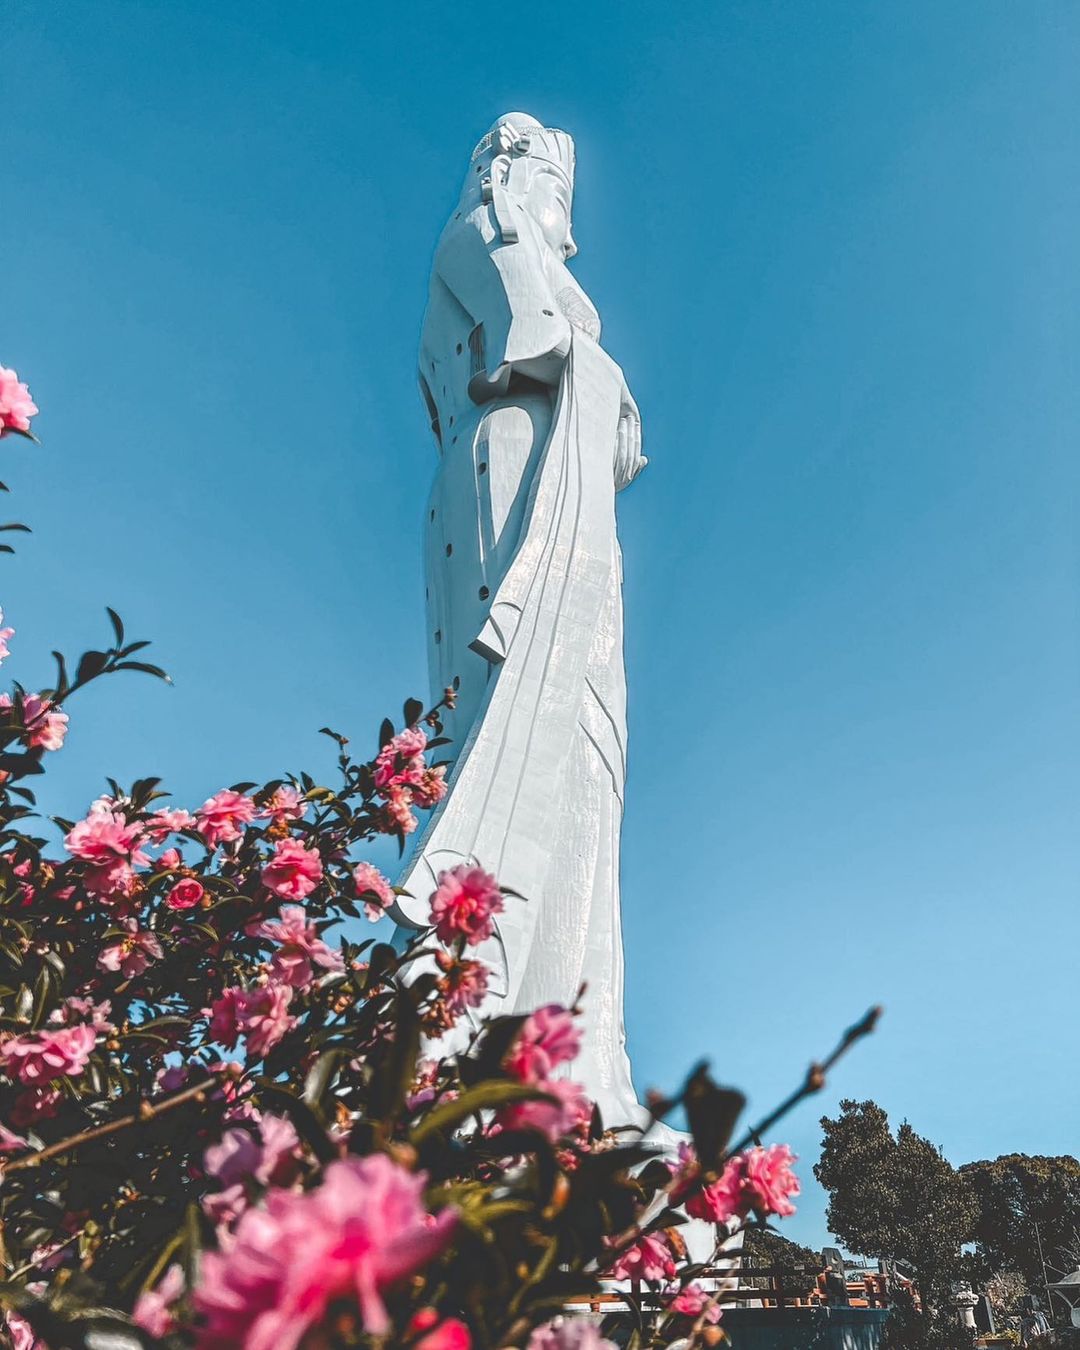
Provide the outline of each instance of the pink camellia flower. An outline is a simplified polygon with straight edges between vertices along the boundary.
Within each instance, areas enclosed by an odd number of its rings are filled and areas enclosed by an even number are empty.
[[[435,1308],[427,1307],[417,1311],[410,1320],[406,1328],[406,1337],[418,1337],[412,1344],[412,1350],[471,1350],[472,1340],[468,1327],[458,1319],[450,1317],[440,1321],[440,1315]]]
[[[209,1010],[211,1017],[209,1032],[212,1039],[223,1045],[232,1046],[242,1035],[245,1039],[250,1055],[260,1059],[273,1048],[296,1023],[297,1019],[288,1012],[293,990],[287,985],[267,984],[246,991],[237,987],[226,988]]]
[[[223,1233],[230,1233],[236,1222],[249,1207],[252,1197],[243,1182],[235,1182],[220,1191],[204,1194],[199,1203],[203,1212],[219,1231],[219,1241]]]
[[[64,1075],[77,1076],[83,1072],[96,1043],[96,1032],[92,1026],[81,1025],[53,1030],[46,1030],[9,1038],[0,1044],[0,1059],[10,1077],[26,1084],[41,1085]]]
[[[261,876],[263,884],[276,895],[288,900],[302,900],[315,889],[322,877],[323,872],[321,858],[317,850],[306,848],[299,840],[288,838],[277,843],[272,857],[263,869]]]
[[[764,1148],[755,1146],[742,1155],[744,1185],[750,1208],[763,1215],[772,1214],[787,1218],[797,1212],[789,1197],[800,1194],[800,1183],[791,1166],[797,1159],[788,1145],[779,1144]]]
[[[16,1152],[30,1147],[28,1141],[10,1130],[0,1121],[0,1154]]]
[[[175,848],[169,848],[162,853],[154,863],[155,871],[170,871],[179,868],[183,863],[182,854]]]
[[[134,919],[123,921],[122,926],[129,930],[125,936],[106,945],[98,955],[98,965],[107,970],[120,973],[128,979],[143,973],[154,960],[161,959],[164,953],[160,943],[155,934],[146,930],[139,930]]]
[[[526,1350],[616,1350],[615,1343],[603,1337],[597,1325],[585,1316],[573,1317],[561,1317],[534,1329],[527,1344]]]
[[[117,858],[106,864],[88,869],[83,879],[84,888],[91,894],[100,897],[105,904],[117,904],[134,896],[142,884],[127,859]]]
[[[97,1032],[110,1033],[116,1029],[109,1019],[111,1011],[111,1002],[108,998],[97,1003],[90,997],[70,996],[63,1001],[62,1005],[51,1013],[48,1020],[50,1025],[71,1025],[75,1017],[92,1026]]]
[[[446,765],[440,765],[426,768],[418,781],[411,790],[417,805],[423,809],[429,809],[435,806],[446,796],[448,789],[445,779]]]
[[[395,897],[390,882],[378,869],[366,862],[360,862],[353,870],[353,880],[357,896],[365,901],[365,914],[372,921],[378,920],[393,903]]]
[[[364,1330],[379,1337],[389,1332],[392,1326],[381,1293],[422,1268],[446,1247],[457,1220],[449,1208],[432,1218],[421,1203],[425,1176],[409,1174],[382,1154],[333,1162],[325,1170],[323,1185],[311,1192],[270,1190],[264,1207],[249,1209],[241,1218],[226,1250],[205,1252],[194,1306],[205,1322],[199,1334],[199,1350],[295,1350],[322,1322],[333,1302],[356,1299]]]
[[[180,880],[170,889],[165,898],[165,903],[168,908],[175,910],[184,910],[193,908],[199,905],[206,893],[204,888],[200,882],[194,878],[188,877]]]
[[[504,909],[502,894],[494,877],[476,865],[465,863],[439,873],[437,880],[437,888],[431,899],[432,922],[438,939],[448,946],[462,936],[469,945],[476,945],[492,936],[494,929],[493,915]]]
[[[69,718],[66,713],[56,710],[52,702],[38,694],[29,693],[23,696],[22,714],[24,729],[23,738],[28,747],[54,751],[61,749],[67,733]]]
[[[726,1224],[733,1218],[744,1215],[740,1162],[736,1157],[728,1161],[719,1177],[690,1196],[685,1203],[687,1214],[691,1217],[718,1224]]]
[[[76,823],[65,837],[64,846],[71,855],[96,866],[106,866],[121,858],[141,865],[149,861],[139,847],[144,838],[143,826],[136,822],[129,823],[121,812],[95,804],[86,818]]]
[[[142,1291],[137,1300],[132,1313],[132,1321],[152,1337],[159,1338],[169,1335],[176,1328],[176,1321],[171,1311],[172,1307],[184,1292],[185,1280],[182,1267],[178,1264],[170,1266],[155,1289]]]
[[[227,1187],[251,1177],[263,1185],[287,1185],[294,1179],[299,1167],[299,1138],[291,1122],[285,1118],[265,1113],[258,1123],[261,1142],[246,1128],[233,1128],[226,1131],[220,1142],[207,1148],[204,1155],[205,1171]]]
[[[581,1034],[572,1012],[558,1004],[548,1004],[530,1015],[522,1026],[503,1064],[511,1074],[523,1082],[537,1083],[550,1077],[555,1067],[576,1058],[581,1048]]]
[[[305,815],[306,806],[298,789],[290,784],[280,784],[258,812],[259,818],[269,818],[276,824],[291,820],[299,820]]]
[[[718,1304],[712,1301],[712,1297],[698,1282],[691,1282],[677,1292],[667,1305],[670,1310],[696,1319],[704,1312],[706,1322],[714,1325],[721,1320],[722,1312]]]
[[[800,1193],[800,1183],[791,1168],[795,1158],[789,1146],[781,1144],[765,1148],[752,1148],[729,1159],[719,1177],[687,1198],[685,1208],[689,1216],[715,1223],[727,1223],[734,1218],[745,1218],[752,1210],[762,1215],[775,1214],[787,1217],[796,1211],[789,1198]],[[679,1148],[679,1163],[671,1170],[684,1172],[688,1183],[697,1172],[697,1160],[691,1147],[684,1144]],[[681,1188],[677,1187],[671,1196],[676,1204],[681,1200]]]
[[[665,1230],[659,1230],[642,1237],[605,1270],[604,1274],[613,1279],[657,1281],[672,1279],[676,1274],[675,1254]]]
[[[225,789],[210,797],[196,813],[197,828],[212,850],[220,844],[235,841],[241,837],[241,826],[252,822],[256,814],[256,805],[252,798],[230,789]]]
[[[436,956],[437,965],[445,972],[439,983],[439,992],[450,1013],[457,1018],[469,1007],[480,1007],[488,992],[488,969],[482,962],[468,959],[457,960],[449,952],[438,952]]]
[[[340,949],[332,949],[320,937],[314,924],[308,922],[303,908],[298,905],[287,905],[282,907],[280,918],[263,922],[253,930],[254,934],[280,944],[271,961],[271,975],[285,984],[298,988],[306,987],[313,978],[313,963],[329,971],[340,971],[345,967]]]
[[[502,1107],[495,1116],[498,1127],[503,1130],[531,1130],[542,1134],[552,1143],[571,1135],[583,1133],[589,1125],[592,1114],[592,1106],[581,1085],[565,1079],[536,1083],[537,1088],[555,1100],[520,1101]]]
[[[0,438],[12,431],[27,433],[30,429],[30,419],[40,411],[32,399],[27,385],[20,381],[15,370],[6,368],[0,365]]]
[[[196,818],[186,809],[164,809],[154,812],[145,823],[147,832],[153,842],[159,843],[165,839],[168,834],[197,828]]]
[[[381,792],[394,785],[414,786],[421,782],[426,769],[422,756],[427,744],[427,735],[421,727],[411,727],[393,737],[380,751],[374,763],[374,784]]]
[[[395,782],[384,790],[386,800],[384,810],[387,830],[398,831],[404,835],[412,834],[417,827],[417,819],[412,810],[412,794],[411,789]]]
[[[14,636],[15,630],[10,627],[0,627],[0,663],[10,655],[10,652],[7,644],[9,639]],[[3,612],[0,608],[0,625],[3,621]]]
[[[42,1343],[37,1340],[29,1323],[15,1311],[8,1309],[3,1312],[4,1321],[10,1340],[12,1350],[48,1350]],[[0,430],[0,436],[4,431]]]

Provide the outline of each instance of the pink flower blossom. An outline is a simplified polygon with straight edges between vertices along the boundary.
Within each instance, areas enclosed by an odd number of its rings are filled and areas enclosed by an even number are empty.
[[[199,1204],[207,1218],[220,1230],[230,1232],[236,1222],[249,1207],[251,1197],[243,1182],[235,1182],[220,1191],[205,1194]]]
[[[270,968],[272,977],[296,988],[306,987],[313,978],[313,963],[329,971],[341,971],[344,967],[340,950],[330,948],[319,936],[315,925],[308,922],[303,908],[298,905],[287,905],[282,907],[280,918],[263,922],[254,929],[254,934],[280,944],[273,955]]]
[[[165,898],[165,903],[168,908],[175,910],[184,910],[193,908],[199,905],[206,893],[204,888],[200,882],[194,878],[188,877],[180,880],[170,889]]]
[[[262,870],[262,882],[267,888],[280,897],[291,900],[302,900],[315,889],[322,877],[322,860],[317,850],[306,848],[299,840],[288,838],[277,842],[273,856]]]
[[[247,991],[237,987],[226,988],[210,1009],[211,1019],[209,1032],[212,1039],[226,1046],[233,1046],[240,1036],[244,1036],[250,1056],[262,1059],[296,1023],[297,1019],[287,1013],[293,995],[291,987],[278,984],[266,984]]]
[[[141,865],[149,860],[139,847],[144,838],[143,826],[136,822],[129,823],[121,812],[95,804],[85,819],[75,824],[64,839],[64,846],[72,856],[98,866],[106,866],[121,858]]]
[[[800,1184],[792,1168],[796,1156],[787,1144],[778,1144],[766,1148],[754,1147],[742,1155],[744,1186],[751,1208],[762,1215],[775,1214],[788,1218],[796,1212],[789,1198],[800,1193]]]
[[[170,1266],[155,1289],[142,1291],[133,1308],[132,1319],[136,1325],[153,1337],[158,1338],[165,1337],[175,1329],[176,1323],[171,1311],[172,1305],[183,1295],[185,1284],[183,1269],[178,1263]]]
[[[446,765],[440,765],[427,768],[422,772],[420,779],[411,789],[417,805],[423,809],[429,809],[435,806],[446,796],[448,789],[445,779]]]
[[[604,1270],[604,1275],[617,1280],[637,1280],[656,1281],[673,1279],[676,1273],[675,1255],[668,1236],[664,1229],[644,1236]]]
[[[6,368],[0,365],[0,438],[12,431],[29,432],[31,419],[39,410],[32,400],[27,385],[19,380],[15,370]]]
[[[728,1159],[720,1176],[687,1198],[685,1208],[689,1216],[715,1223],[727,1223],[734,1218],[743,1218],[751,1212],[789,1216],[796,1211],[789,1197],[799,1194],[800,1184],[790,1166],[795,1160],[789,1146],[781,1144],[765,1148],[755,1147]],[[680,1145],[679,1167],[687,1177],[687,1186],[697,1170],[696,1158],[690,1146]],[[679,1187],[672,1196],[677,1204],[681,1199]]]
[[[265,1113],[258,1124],[261,1143],[245,1127],[226,1130],[220,1142],[207,1148],[204,1157],[205,1170],[226,1188],[249,1177],[264,1185],[286,1185],[294,1179],[299,1165],[299,1138],[289,1119]]]
[[[23,726],[27,726],[23,737],[30,749],[41,749],[45,751],[58,751],[68,731],[68,714],[57,711],[50,699],[42,698],[40,694],[25,694],[23,698]]]
[[[0,1155],[30,1148],[28,1141],[21,1136],[16,1134],[0,1122]]]
[[[738,1159],[730,1159],[717,1179],[693,1193],[686,1201],[685,1208],[690,1217],[718,1224],[724,1224],[745,1212],[742,1207],[742,1192],[741,1171]]]
[[[412,793],[409,788],[395,783],[384,790],[386,801],[384,809],[387,829],[392,832],[397,831],[404,835],[412,834],[417,827],[417,819],[412,810]]]
[[[376,788],[383,791],[392,786],[412,786],[420,783],[426,768],[422,757],[427,743],[426,733],[419,727],[411,727],[393,737],[380,751],[374,763],[374,780]]]
[[[500,1129],[537,1131],[553,1143],[566,1136],[582,1133],[589,1125],[592,1114],[592,1106],[581,1085],[564,1079],[536,1083],[536,1087],[555,1101],[536,1100],[513,1103],[500,1109],[496,1118]]]
[[[357,896],[365,901],[365,914],[372,921],[378,920],[394,901],[394,893],[389,881],[378,869],[366,862],[360,862],[353,870],[353,880]]]
[[[116,858],[105,864],[90,868],[83,877],[83,884],[90,894],[100,897],[104,902],[112,903],[131,898],[137,891],[140,884],[139,879],[128,861],[121,858]]]
[[[421,1203],[425,1177],[407,1173],[381,1153],[360,1159],[350,1158],[329,1164],[323,1184],[311,1193],[271,1190],[263,1207],[249,1209],[241,1218],[226,1250],[208,1252],[203,1256],[201,1282],[195,1293],[195,1307],[206,1321],[199,1335],[199,1350],[294,1350],[323,1321],[333,1301],[356,1299],[365,1331],[385,1335],[391,1324],[381,1293],[418,1270],[445,1248],[457,1219],[452,1210],[445,1210],[432,1220]]]
[[[527,1344],[526,1350],[616,1350],[615,1343],[603,1337],[597,1325],[585,1316],[561,1317],[534,1329]]]
[[[469,1007],[480,1007],[488,992],[488,969],[482,962],[468,959],[457,960],[448,952],[439,952],[436,956],[437,965],[445,972],[439,984],[439,992],[449,1012],[457,1018]]]
[[[581,1048],[581,1034],[572,1012],[558,1004],[549,1004],[539,1009],[528,1017],[519,1032],[504,1063],[508,1071],[523,1082],[537,1083],[550,1077],[555,1067],[576,1058]]]
[[[492,936],[494,929],[493,915],[504,910],[503,898],[495,878],[478,866],[465,863],[440,873],[437,879],[437,888],[431,899],[432,922],[438,939],[449,947],[460,935],[469,945],[476,945]]]
[[[29,1323],[15,1311],[9,1309],[2,1312],[11,1344],[12,1350],[48,1350],[43,1344],[37,1340]],[[0,430],[0,436],[4,431]]]
[[[91,997],[70,996],[63,1001],[62,1005],[51,1013],[48,1020],[50,1025],[70,1025],[73,1019],[72,1015],[94,1027],[97,1032],[110,1033],[116,1029],[109,1019],[111,1011],[111,1002],[108,998],[97,1003]]]
[[[696,1319],[705,1311],[705,1321],[711,1324],[716,1324],[721,1320],[722,1312],[718,1304],[711,1301],[711,1296],[698,1282],[691,1282],[677,1292],[667,1305],[670,1310]]]
[[[222,843],[228,843],[240,838],[242,832],[240,827],[253,821],[256,814],[256,805],[252,798],[230,789],[220,791],[205,802],[196,814],[197,827],[212,850]]]
[[[183,862],[180,852],[175,848],[169,848],[160,855],[154,864],[155,870],[160,871],[168,871],[175,870],[181,866]]]
[[[187,809],[161,809],[153,813],[146,822],[147,833],[153,842],[160,843],[171,833],[195,829],[197,825],[196,819]]]
[[[135,919],[124,921],[122,926],[128,929],[126,936],[107,944],[98,955],[98,965],[107,970],[120,973],[128,979],[143,973],[153,961],[163,958],[163,949],[155,934],[146,930],[138,930]]]
[[[43,1084],[64,1075],[77,1076],[83,1072],[96,1043],[96,1032],[92,1026],[81,1025],[74,1027],[40,1031],[9,1038],[0,1045],[0,1057],[9,1076],[23,1083],[33,1085]]]
[[[10,627],[0,627],[0,663],[10,655],[10,652],[7,644],[9,639],[14,636],[15,630]],[[2,624],[3,618],[3,612],[0,608],[0,624]]]
[[[291,820],[299,820],[305,815],[306,805],[299,790],[291,784],[280,784],[258,812],[259,818],[269,818],[276,824]]]

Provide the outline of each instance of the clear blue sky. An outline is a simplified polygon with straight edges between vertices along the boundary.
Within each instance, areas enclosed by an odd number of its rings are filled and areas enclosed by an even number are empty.
[[[817,1115],[843,1094],[874,1097],[939,1143],[956,1163],[1009,1150],[1080,1152],[1080,1080],[1075,1067],[1080,949],[1077,501],[1080,412],[1078,222],[1080,9],[1071,0],[850,3],[327,4],[6,1],[0,8],[0,116],[4,129],[0,359],[31,380],[45,449],[4,441],[14,516],[32,522],[0,595],[17,635],[9,674],[31,685],[47,682],[51,645],[73,652],[105,636],[103,604],[113,604],[176,676],[175,689],[131,676],[76,704],[49,805],[79,812],[104,779],[159,771],[187,804],[234,780],[330,764],[324,722],[370,742],[379,718],[425,686],[419,516],[435,457],[414,383],[414,357],[431,253],[476,140],[499,112],[522,107],[578,137],[577,266],[643,411],[650,469],[622,499],[631,705],[631,774],[624,860],[629,1028],[638,1084],[670,1086],[700,1052],[764,1110],[869,1002],[888,1005],[881,1031],[788,1128],[808,1176],[818,1145]],[[812,1183],[791,1235],[820,1241],[824,1200]]]

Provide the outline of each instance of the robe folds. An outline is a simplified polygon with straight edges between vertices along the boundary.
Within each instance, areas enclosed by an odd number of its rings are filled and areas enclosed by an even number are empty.
[[[619,846],[625,782],[626,716],[620,552],[616,531],[613,459],[624,389],[621,370],[585,329],[575,323],[548,419],[530,418],[526,407],[479,409],[475,428],[445,451],[428,512],[431,522],[447,521],[429,544],[429,609],[439,625],[435,676],[448,675],[465,641],[486,677],[450,775],[448,795],[433,814],[398,883],[410,893],[396,907],[399,924],[425,927],[439,871],[474,860],[524,898],[508,897],[493,937],[474,952],[490,969],[488,999],[475,1017],[530,1011],[549,1002],[572,1005],[585,982],[583,1053],[571,1067],[610,1125],[636,1123],[643,1117],[632,1083],[623,1022],[623,961],[619,889]],[[493,469],[504,450],[518,472],[492,518]],[[454,604],[454,593],[475,593],[452,568],[470,568],[468,583],[488,579],[483,607]],[[451,527],[459,539],[470,526],[469,545],[454,558],[442,541]],[[547,421],[547,437],[535,445],[519,432]],[[473,1029],[463,1024],[442,1047],[454,1049]],[[475,488],[470,522],[465,504],[470,480]]]

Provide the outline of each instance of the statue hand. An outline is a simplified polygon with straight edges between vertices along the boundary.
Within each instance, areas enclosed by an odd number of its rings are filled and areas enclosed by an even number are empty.
[[[642,453],[642,435],[640,415],[636,403],[624,385],[616,439],[614,463],[615,486],[617,491],[629,485],[649,461]]]

